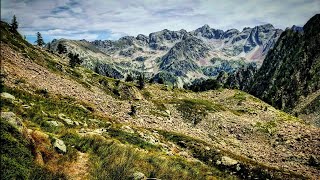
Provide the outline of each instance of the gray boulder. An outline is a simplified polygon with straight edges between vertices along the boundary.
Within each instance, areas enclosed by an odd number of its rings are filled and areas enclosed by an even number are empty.
[[[48,123],[50,126],[59,127],[65,126],[60,122],[56,121],[48,121]]]
[[[53,144],[53,147],[60,153],[66,153],[67,149],[66,151],[66,146],[62,140],[56,138]]]
[[[221,163],[226,166],[230,166],[234,165],[238,163],[239,162],[229,157],[225,156],[224,155],[221,159]]]
[[[61,113],[59,115],[58,113],[58,118],[68,125],[74,125],[74,121],[73,121],[70,119],[65,115]]]
[[[1,98],[4,99],[10,100],[13,101],[15,100],[15,97],[12,95],[6,92],[2,92],[1,94]]]
[[[137,172],[133,173],[133,174],[130,179],[135,180],[143,180],[147,179],[145,175],[141,172]]]
[[[17,128],[17,129],[21,131],[23,127],[23,125],[22,120],[18,117],[17,117],[15,113],[11,112],[1,112],[1,118],[8,122],[10,124]]]

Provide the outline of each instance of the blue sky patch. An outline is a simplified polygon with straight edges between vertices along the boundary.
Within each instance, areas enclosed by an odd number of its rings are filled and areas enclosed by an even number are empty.
[[[275,28],[279,28],[284,29],[293,25],[303,26],[306,21],[315,14],[320,12],[320,0],[309,0],[303,1],[299,0],[281,1],[259,0],[252,1],[236,0],[227,0],[223,1],[213,0],[169,0],[165,1],[147,0],[139,0],[135,1],[127,0],[116,1],[112,0],[61,0],[57,1],[47,0],[1,0],[1,20],[10,22],[13,15],[16,14],[19,24],[19,31],[26,36],[29,42],[33,43],[35,39],[35,35],[38,31],[43,35],[45,42],[50,41],[55,38],[80,39],[85,39],[90,41],[98,39],[108,39],[115,40],[126,35],[130,35],[135,36],[139,34],[147,34],[165,29],[176,30],[184,29],[190,31],[207,24],[212,28],[226,30],[235,28],[241,31],[244,27],[252,27],[268,23],[273,24]]]

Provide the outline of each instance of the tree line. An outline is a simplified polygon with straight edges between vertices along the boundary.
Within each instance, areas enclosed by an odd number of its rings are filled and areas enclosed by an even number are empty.
[[[74,54],[69,52],[67,55],[69,59],[69,65],[73,68],[78,65],[80,65],[83,61],[79,58],[79,54]],[[18,31],[19,24],[15,15],[13,15],[10,25],[10,31],[14,33],[17,33]],[[36,40],[35,42],[37,46],[42,47],[46,45],[42,36],[40,32],[37,32],[36,35]],[[58,53],[61,54],[66,54],[67,52],[67,48],[63,45],[59,43],[57,47]],[[47,46],[48,49],[52,48],[51,47],[51,43],[48,43]],[[25,36],[24,39],[26,39]]]
[[[18,31],[19,24],[17,20],[17,18],[14,14],[13,17],[11,21],[10,28],[11,31],[15,33]],[[40,32],[37,32],[36,34],[36,38],[37,38],[35,42],[36,44],[37,45],[41,47],[42,47],[46,44],[45,43],[42,36]]]

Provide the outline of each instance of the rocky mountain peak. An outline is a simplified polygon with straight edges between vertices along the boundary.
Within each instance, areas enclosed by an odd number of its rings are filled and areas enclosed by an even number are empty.
[[[294,25],[290,28],[288,28],[290,27],[286,28],[286,30],[291,29],[292,31],[299,32],[303,32],[303,27]]]
[[[236,29],[230,29],[226,31],[223,36],[224,40],[226,38],[229,38],[236,35],[240,33],[240,31]]]
[[[181,32],[179,33],[185,34],[188,32],[184,29],[182,29],[178,31]]]
[[[210,28],[210,26],[206,24],[205,25],[195,30],[194,33],[195,36],[200,36],[210,39],[219,39],[223,36],[224,32],[223,30],[216,29]]]
[[[314,126],[275,108],[255,97],[239,90],[224,89],[212,78],[195,84],[191,90],[204,92],[194,92],[176,88],[177,83],[173,86],[147,83],[139,70],[139,65],[155,64],[155,77],[164,83],[168,81],[182,83],[190,76],[199,75],[204,68],[211,66],[210,72],[220,69],[230,69],[225,64],[231,65],[230,60],[211,57],[212,43],[225,41],[218,39],[211,39],[190,35],[176,41],[164,40],[161,45],[172,46],[166,51],[150,50],[147,44],[136,44],[142,41],[128,36],[116,41],[96,41],[89,43],[85,41],[65,40],[53,41],[49,49],[31,45],[16,31],[12,32],[9,24],[1,23],[2,92],[1,97],[1,145],[1,179],[171,179],[319,179],[319,128]],[[270,54],[269,60],[274,59],[268,69],[276,71],[269,79],[279,81],[271,87],[281,94],[270,94],[270,99],[280,97],[282,105],[288,97],[292,97],[307,89],[320,90],[319,49],[319,36],[304,37],[305,33],[298,33],[288,30]],[[242,89],[240,82],[251,77],[255,70],[255,66],[247,66],[236,73],[232,79],[227,79],[230,85]],[[69,53],[79,54],[79,58],[83,58],[83,67],[71,67],[67,57]],[[319,95],[313,105],[305,108],[309,111],[320,112]],[[67,46],[69,52],[52,52],[59,42]],[[218,81],[223,83],[228,76],[221,71]],[[105,45],[106,52],[101,52],[103,48],[93,43]],[[308,27],[307,35],[311,34],[312,27]],[[123,73],[127,76],[126,82],[118,78],[124,78]],[[300,86],[301,79],[308,83]],[[239,58],[233,62],[245,62]],[[119,50],[124,55],[119,58]],[[177,32],[166,31],[171,35]],[[132,40],[133,45],[125,44]],[[137,53],[141,59],[134,58]],[[131,81],[127,75],[132,73]],[[114,77],[119,79],[108,78],[104,76]]]
[[[253,28],[248,27],[244,27],[242,31],[248,31],[252,29]]]
[[[134,40],[134,36],[124,36],[119,39],[121,42],[122,40],[126,41],[130,41]]]
[[[204,25],[200,28],[202,31],[210,30],[211,29],[209,25],[208,24],[206,24]]]
[[[142,34],[138,34],[136,38],[138,40],[143,41],[147,41],[148,39],[148,37]]]
[[[275,29],[273,25],[269,23],[265,24],[257,26],[255,27],[262,29]]]

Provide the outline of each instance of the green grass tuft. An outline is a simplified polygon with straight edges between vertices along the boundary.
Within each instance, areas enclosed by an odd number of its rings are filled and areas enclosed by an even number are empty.
[[[225,109],[222,105],[211,102],[206,100],[196,99],[175,99],[169,103],[176,104],[177,109],[185,119],[191,122],[195,125],[197,124],[204,118],[208,115],[208,112],[213,112],[224,111]]]
[[[137,134],[133,133],[129,133],[116,128],[112,128],[108,129],[108,135],[109,135],[113,138],[117,139],[121,142],[124,143],[128,143],[136,146],[140,148],[150,150],[150,149],[155,150],[159,150],[161,149],[157,146],[153,144],[147,142],[138,136]]]
[[[246,98],[246,93],[239,91],[239,92],[235,94],[232,98],[237,100],[240,101],[245,101],[247,97]]]

